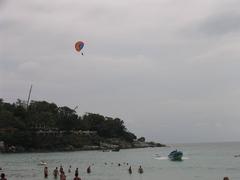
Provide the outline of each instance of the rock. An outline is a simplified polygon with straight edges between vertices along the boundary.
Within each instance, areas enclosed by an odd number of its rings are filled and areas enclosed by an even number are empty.
[[[141,142],[145,142],[145,138],[144,137],[140,137],[137,141]]]
[[[114,149],[119,147],[119,145],[112,144],[104,143],[101,142],[100,144],[100,148],[103,149]]]
[[[92,146],[86,145],[82,147],[81,150],[99,150],[100,148],[100,146]]]
[[[73,151],[74,149],[75,148],[71,145],[69,145],[63,149],[66,151]]]

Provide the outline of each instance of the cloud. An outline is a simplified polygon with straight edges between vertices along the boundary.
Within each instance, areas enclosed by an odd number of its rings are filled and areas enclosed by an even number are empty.
[[[240,65],[238,52],[239,44],[239,14],[238,10],[239,2],[234,0],[225,1],[169,0],[141,0],[123,1],[97,0],[88,1],[70,0],[49,1],[40,0],[34,1],[30,0],[18,1],[9,0],[2,3],[0,14],[0,70],[1,95],[4,99],[13,101],[19,98],[25,99],[30,85],[33,84],[33,99],[43,99],[72,107],[80,104],[79,113],[94,112],[121,118],[125,121],[129,128],[138,134],[152,138],[166,141],[209,141],[208,136],[216,132],[212,140],[219,140],[221,128],[216,129],[216,124],[226,125],[228,119],[229,125],[225,134],[229,133],[228,139],[235,139],[240,138],[240,133],[231,134],[231,127],[239,125],[238,120],[240,115],[237,110],[240,86],[238,85],[240,75],[239,70]],[[84,56],[74,51],[74,43],[78,40],[85,41]],[[201,133],[207,128],[206,133]],[[177,132],[172,135],[171,131]],[[194,132],[197,125],[198,130]]]
[[[220,14],[209,16],[211,17],[208,17],[199,24],[196,30],[200,33],[201,33],[207,36],[222,36],[234,33],[239,33],[240,27],[239,23],[240,19],[240,13],[236,12],[226,12]]]

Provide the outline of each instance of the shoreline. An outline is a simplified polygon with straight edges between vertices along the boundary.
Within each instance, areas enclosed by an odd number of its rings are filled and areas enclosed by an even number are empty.
[[[84,146],[80,148],[77,148],[73,147],[70,145],[64,148],[48,149],[34,149],[34,148],[27,150],[20,146],[17,146],[15,147],[11,150],[6,150],[4,149],[0,151],[1,154],[28,153],[46,153],[63,152],[67,152],[86,151],[93,151],[112,152],[116,152],[120,151],[124,149],[136,149],[147,148],[164,147],[168,147],[167,145],[153,142],[137,142],[137,144],[132,143],[131,146],[131,148],[129,145],[124,147],[122,146],[119,147],[118,145],[109,145],[108,149],[106,146]],[[117,151],[116,148],[112,148],[112,146],[117,147]]]

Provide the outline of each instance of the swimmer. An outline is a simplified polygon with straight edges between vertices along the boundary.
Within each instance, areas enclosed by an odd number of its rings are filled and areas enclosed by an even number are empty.
[[[76,177],[75,175],[74,180],[81,180],[81,178],[77,176]]]
[[[78,176],[79,175],[78,168],[76,168],[75,172],[75,176]]]
[[[63,172],[63,168],[61,164],[60,166],[60,170],[59,170],[61,174]]]
[[[133,174],[132,173],[131,165],[128,170],[129,174]]]
[[[88,174],[91,173],[91,168],[92,167],[88,166],[87,171]]]
[[[64,170],[60,175],[60,180],[66,180],[66,176],[64,172]]]
[[[56,167],[53,172],[54,178],[57,178],[58,174],[59,174],[58,169],[57,167]]]
[[[44,168],[44,177],[47,178],[48,176],[48,167],[46,165]]]
[[[224,177],[223,180],[229,180],[229,178],[228,177]]]
[[[71,173],[71,166],[70,164],[68,171],[68,173]]]
[[[138,171],[141,175],[143,173],[143,169],[140,165]]]

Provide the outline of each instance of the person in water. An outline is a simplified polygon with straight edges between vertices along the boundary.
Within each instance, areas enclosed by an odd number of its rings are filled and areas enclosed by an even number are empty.
[[[63,173],[63,168],[61,164],[60,166],[60,171],[59,169],[61,175],[62,171]]]
[[[143,169],[140,165],[138,171],[141,175],[143,173]]]
[[[228,177],[224,177],[223,180],[229,180],[229,178]]]
[[[47,178],[48,176],[48,167],[46,165],[44,168],[44,177]]]
[[[66,176],[64,172],[65,171],[61,172],[60,176],[60,180],[66,180]]]
[[[76,168],[75,172],[75,176],[78,176],[79,175],[78,168]]]
[[[91,168],[92,167],[88,166],[87,171],[88,174],[91,173]]]
[[[77,176],[76,177],[75,175],[74,180],[81,180],[81,178]]]
[[[7,180],[4,173],[1,173],[1,179],[0,180]]]
[[[57,167],[56,167],[53,172],[54,178],[57,178],[58,174],[59,174],[58,169]]]
[[[129,174],[132,174],[132,170],[131,165],[128,170]]]
[[[68,171],[68,173],[71,173],[71,166],[70,164]]]

